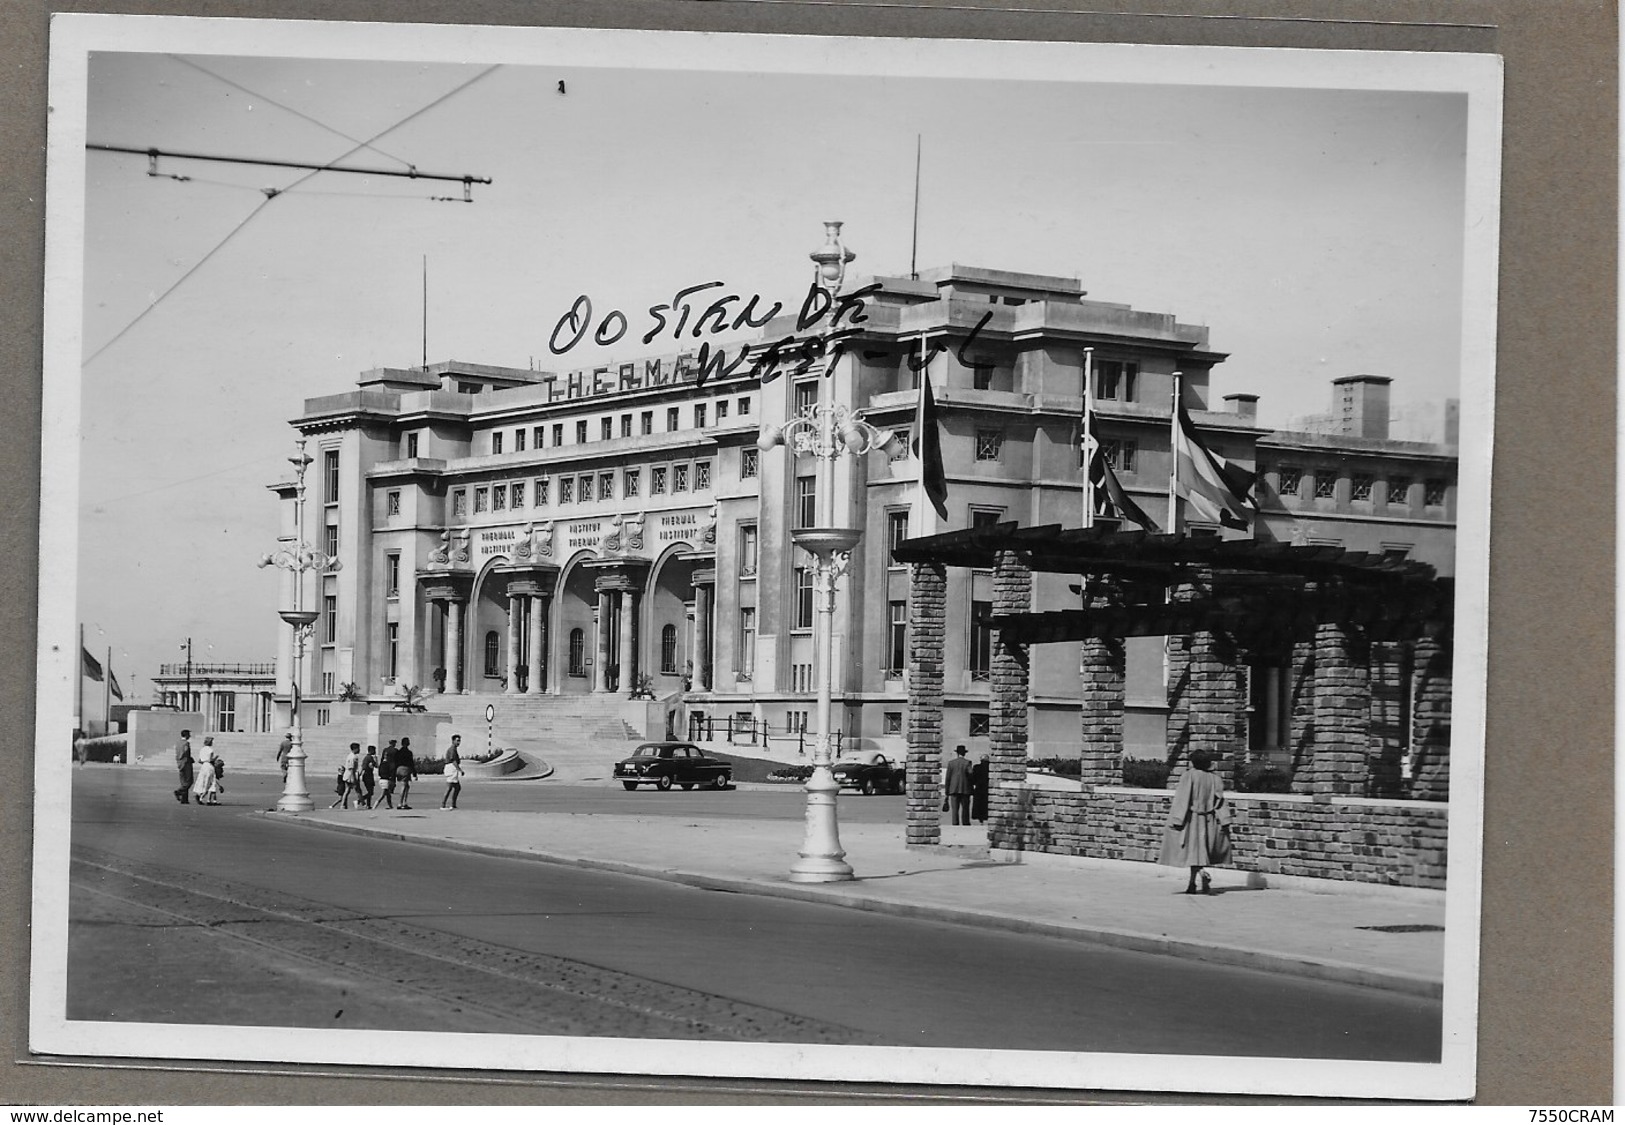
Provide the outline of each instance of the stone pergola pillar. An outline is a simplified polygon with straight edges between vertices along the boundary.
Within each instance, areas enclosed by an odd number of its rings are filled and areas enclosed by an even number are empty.
[[[1423,636],[1415,642],[1411,690],[1412,706],[1412,770],[1411,795],[1419,799],[1446,800],[1449,794],[1449,760],[1452,684],[1452,648],[1450,636]]]
[[[1299,771],[1293,788],[1319,794],[1365,796],[1370,730],[1370,695],[1369,644],[1358,628],[1339,622],[1323,622],[1316,627],[1314,639],[1314,734],[1312,758]]]
[[[1125,646],[1121,639],[1088,638],[1083,640],[1080,665],[1081,761],[1080,781],[1085,788],[1120,782],[1125,694]]]
[[[909,605],[908,693],[906,781],[907,800],[905,839],[907,845],[933,845],[941,842],[940,816],[944,687],[943,658],[946,611],[946,570],[941,564],[917,563],[911,566]]]
[[[1028,738],[1029,666],[1028,646],[1011,643],[1001,629],[995,631],[991,666],[992,698],[990,720],[991,750],[989,766],[989,817],[994,823],[1011,812],[1016,799],[1013,791],[1004,787],[1025,781]],[[1032,574],[1025,562],[1014,551],[999,551],[993,581],[993,616],[1028,612],[1031,604]]]
[[[545,652],[544,627],[549,599],[534,593],[528,596],[529,611],[528,630],[528,649],[529,659],[525,695],[535,695],[542,693],[544,687],[545,667]]]
[[[519,694],[519,672],[521,661],[521,642],[523,627],[523,607],[525,595],[516,593],[510,590],[508,597],[508,622],[506,642],[506,685],[503,694],[512,695]]]

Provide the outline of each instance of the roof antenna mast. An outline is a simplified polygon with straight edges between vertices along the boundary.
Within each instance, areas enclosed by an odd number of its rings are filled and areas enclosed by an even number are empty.
[[[425,372],[427,371],[427,259],[424,253],[422,270],[422,366]]]

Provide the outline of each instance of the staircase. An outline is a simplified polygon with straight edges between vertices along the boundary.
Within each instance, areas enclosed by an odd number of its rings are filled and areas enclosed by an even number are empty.
[[[616,760],[628,756],[636,743],[664,737],[663,705],[645,700],[631,701],[623,696],[594,694],[517,696],[468,694],[434,696],[426,701],[430,713],[449,715],[435,746],[438,753],[455,733],[461,735],[465,755],[484,754],[488,740],[494,748],[515,748],[528,759],[544,761],[553,768],[552,779],[565,781],[607,779]],[[486,705],[494,706],[497,713],[487,736]]]

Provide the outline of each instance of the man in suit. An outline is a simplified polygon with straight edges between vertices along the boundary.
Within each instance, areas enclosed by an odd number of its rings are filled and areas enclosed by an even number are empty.
[[[193,757],[190,742],[190,731],[183,729],[176,747],[176,762],[181,786],[173,792],[177,800],[184,805],[190,803],[189,794],[195,780]]]
[[[945,787],[951,810],[951,824],[956,825],[970,825],[970,804],[973,788],[972,765],[966,757],[966,746],[958,745],[955,751],[956,756],[947,763]]]

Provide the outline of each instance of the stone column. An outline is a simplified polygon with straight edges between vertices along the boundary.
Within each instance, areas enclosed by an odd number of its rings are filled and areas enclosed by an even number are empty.
[[[618,689],[630,695],[636,688],[636,678],[635,655],[633,643],[633,626],[634,622],[633,593],[630,589],[622,589],[619,594],[619,631],[617,661],[620,676]]]
[[[611,615],[611,604],[610,595],[607,590],[598,590],[598,611],[595,620],[596,652],[596,663],[594,675],[594,691],[601,693],[608,691],[608,671],[610,651]]]
[[[1004,787],[1025,781],[1028,740],[1029,656],[1027,646],[1011,643],[1000,629],[994,636],[991,673],[992,681],[989,817],[992,824],[1008,823],[1019,801],[1018,793]],[[1032,573],[1014,551],[1000,551],[993,581],[993,615],[1027,612],[1031,606]]]
[[[1452,645],[1449,637],[1424,636],[1415,641],[1411,692],[1412,704],[1412,770],[1411,795],[1417,799],[1446,800],[1449,795],[1449,755],[1451,722],[1452,662]]]
[[[1365,796],[1370,707],[1369,645],[1358,628],[1339,622],[1323,622],[1315,630],[1314,734],[1313,757],[1307,765],[1308,789],[1311,793]]]
[[[1120,783],[1125,693],[1125,646],[1121,639],[1088,638],[1083,641],[1080,668],[1081,752],[1081,782],[1085,788]]]
[[[694,683],[707,691],[712,688],[711,661],[712,642],[713,587],[706,585],[697,585],[695,601],[695,662]]]
[[[944,684],[943,661],[946,601],[946,572],[940,564],[912,564],[911,569],[909,603],[908,702],[906,780],[907,802],[905,840],[907,845],[933,845],[941,842],[940,820]]]
[[[519,695],[519,672],[521,660],[521,647],[523,596],[509,591],[508,622],[506,642],[507,662],[505,695]]]
[[[446,660],[448,692],[455,694],[464,692],[462,659],[463,645],[463,602],[457,599],[451,599],[447,601],[448,625]]]
[[[546,600],[539,595],[533,594],[528,597],[529,618],[527,639],[529,656],[525,695],[537,695],[543,691],[545,658],[543,626],[546,610]]]

